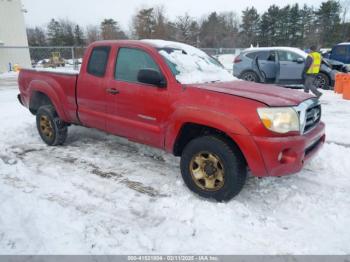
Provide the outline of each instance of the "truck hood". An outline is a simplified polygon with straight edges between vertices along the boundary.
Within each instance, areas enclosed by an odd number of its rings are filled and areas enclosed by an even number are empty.
[[[282,106],[297,106],[302,102],[313,97],[310,95],[299,91],[272,85],[261,84],[250,82],[238,80],[237,81],[227,82],[210,83],[202,84],[198,84],[184,85],[191,88],[197,88],[214,92],[222,93],[246,98],[258,101],[272,107]]]

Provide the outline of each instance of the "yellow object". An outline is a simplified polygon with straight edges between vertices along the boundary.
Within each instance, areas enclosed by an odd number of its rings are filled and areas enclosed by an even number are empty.
[[[51,55],[52,53],[52,57],[53,63],[59,63],[59,61],[61,57],[60,52],[52,52]]]
[[[313,60],[313,62],[308,71],[307,70],[307,74],[318,74],[320,70],[322,57],[321,57],[320,53],[316,52],[313,52],[308,55],[311,56]]]
[[[13,71],[15,72],[19,72],[21,69],[19,65],[17,64],[16,63],[13,67]]]

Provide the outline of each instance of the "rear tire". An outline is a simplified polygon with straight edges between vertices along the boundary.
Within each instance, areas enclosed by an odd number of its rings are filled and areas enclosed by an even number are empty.
[[[189,142],[183,151],[181,159],[181,171],[184,182],[190,190],[202,197],[214,199],[217,201],[228,201],[238,194],[244,186],[247,174],[247,167],[243,156],[238,148],[223,139],[212,136],[205,136],[196,138]]]
[[[68,130],[67,126],[58,116],[53,106],[49,105],[44,105],[39,108],[36,115],[36,119],[37,127],[39,134],[42,139],[47,145],[52,146],[62,145],[65,141],[67,137]]]
[[[256,83],[260,82],[258,75],[255,72],[251,71],[246,71],[248,72],[244,72],[240,77],[240,79],[250,82],[258,82]]]

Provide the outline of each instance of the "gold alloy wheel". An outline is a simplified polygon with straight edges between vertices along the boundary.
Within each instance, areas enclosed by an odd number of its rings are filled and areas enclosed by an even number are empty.
[[[190,172],[193,180],[197,186],[204,190],[209,191],[216,191],[222,188],[224,184],[224,167],[220,158],[214,154],[207,152],[200,152],[193,157],[190,163]]]
[[[42,134],[49,138],[52,138],[53,136],[53,128],[51,122],[47,116],[43,115],[41,116],[40,117],[40,129]]]

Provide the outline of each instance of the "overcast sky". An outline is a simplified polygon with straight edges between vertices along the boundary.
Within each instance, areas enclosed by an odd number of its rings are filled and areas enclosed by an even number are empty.
[[[219,12],[226,11],[235,11],[239,13],[248,6],[253,6],[257,8],[259,12],[264,12],[272,4],[283,6],[287,3],[291,4],[298,3],[302,5],[308,3],[315,6],[319,6],[322,0],[291,0],[287,1],[275,0],[200,0],[22,0],[23,5],[29,11],[25,16],[26,24],[30,26],[47,24],[51,18],[67,18],[84,26],[91,24],[99,24],[105,18],[112,18],[116,20],[120,23],[124,30],[128,30],[130,24],[131,18],[137,9],[157,5],[163,5],[166,10],[167,17],[172,19],[187,12],[194,17],[199,17],[210,12],[215,11]]]

